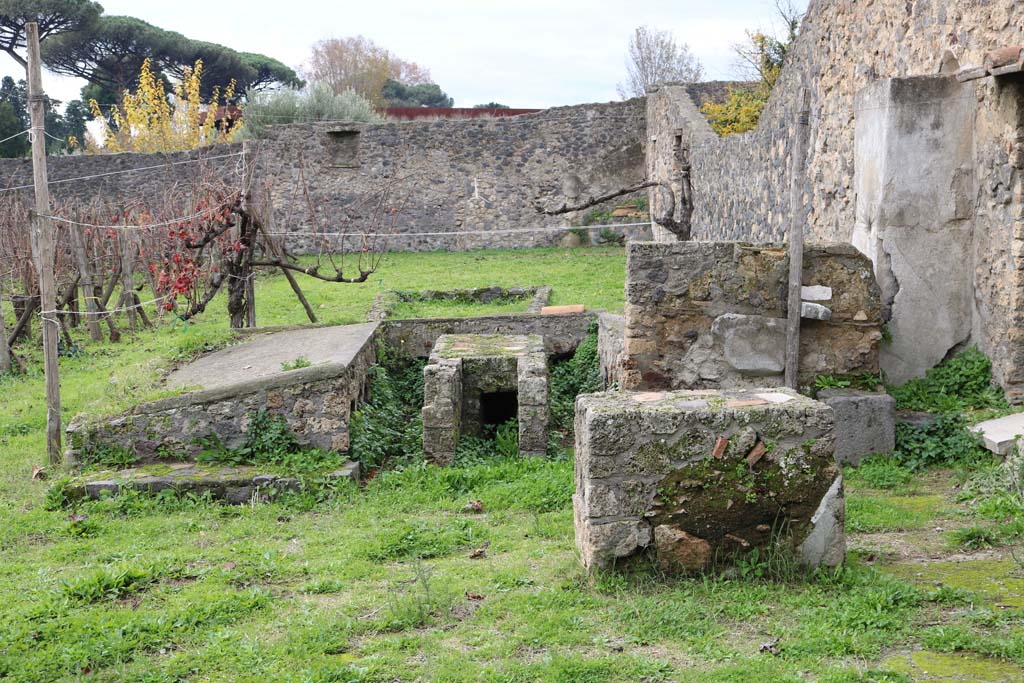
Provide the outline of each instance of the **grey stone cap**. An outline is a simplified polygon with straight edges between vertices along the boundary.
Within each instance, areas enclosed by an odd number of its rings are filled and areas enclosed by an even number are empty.
[[[737,414],[754,410],[776,408],[811,410],[830,410],[826,405],[787,388],[766,388],[743,391],[704,390],[690,390],[655,392],[606,392],[580,396],[577,400],[577,409],[585,410],[592,415],[611,414],[617,415],[626,412],[651,413],[665,411],[686,411],[707,410],[711,412]]]
[[[432,363],[444,359],[467,358],[518,357],[536,353],[544,353],[543,337],[539,335],[467,334],[453,334],[439,336],[430,357]]]

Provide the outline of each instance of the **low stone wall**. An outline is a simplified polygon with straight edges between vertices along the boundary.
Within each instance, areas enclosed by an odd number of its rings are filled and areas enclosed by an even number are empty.
[[[539,335],[544,338],[545,350],[549,356],[563,356],[573,352],[586,337],[597,318],[598,312],[551,315],[523,314],[494,315],[471,318],[434,318],[390,320],[384,323],[380,332],[381,338],[389,347],[403,351],[413,357],[425,358],[429,356],[437,339],[445,334],[508,334]]]
[[[390,317],[396,305],[402,303],[445,301],[486,304],[501,301],[517,301],[529,298],[530,302],[526,309],[526,313],[538,314],[548,304],[552,291],[552,286],[506,287],[493,286],[465,289],[408,291],[402,290],[387,290],[377,295],[367,316],[369,322],[381,322]]]
[[[690,242],[686,243],[635,243],[628,248],[622,385],[627,389],[735,388],[781,386],[785,367],[785,325],[789,258],[783,244],[756,245],[730,242]],[[803,385],[811,384],[819,374],[843,375],[878,372],[883,310],[869,260],[850,246],[809,247],[805,252],[804,284],[828,293],[828,299],[819,302],[828,308],[832,319],[802,321],[799,377]]]
[[[244,440],[251,415],[264,410],[273,415],[283,416],[301,445],[342,452],[349,450],[349,420],[352,409],[365,392],[367,371],[376,361],[375,337],[371,337],[348,365],[328,364],[295,370],[270,378],[214,390],[197,391],[137,406],[127,413],[113,418],[93,419],[78,415],[67,428],[67,463],[87,462],[104,450],[114,449],[134,452],[142,464],[193,458],[204,449],[199,440],[215,436],[226,447],[238,447]]]

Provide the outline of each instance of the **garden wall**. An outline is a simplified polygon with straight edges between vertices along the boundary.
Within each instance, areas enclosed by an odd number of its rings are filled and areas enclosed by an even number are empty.
[[[392,187],[385,209],[397,208],[394,233],[387,247],[400,250],[465,250],[489,247],[524,247],[557,244],[565,231],[526,229],[579,225],[587,213],[607,212],[623,199],[566,215],[548,216],[541,211],[581,204],[590,198],[640,183],[644,178],[644,99],[563,107],[512,117],[395,121],[372,124],[317,123],[271,126],[265,139],[246,147],[257,157],[253,187],[272,189],[276,231],[294,233],[285,239],[293,253],[317,251],[325,243],[304,237],[314,229],[302,177],[318,210],[320,231],[358,233],[390,227],[390,220],[373,217],[382,188]],[[55,200],[89,201],[95,197],[127,204],[184,191],[203,168],[234,186],[242,185],[241,143],[184,153],[49,157],[48,166]],[[30,159],[0,159],[0,182],[6,188],[19,188],[30,201],[32,179]],[[619,234],[649,236],[647,225],[614,229]],[[600,222],[639,223],[642,219],[608,219],[606,214]],[[327,246],[341,247],[337,236]],[[350,238],[348,249],[362,246]],[[441,233],[413,236],[409,233]]]

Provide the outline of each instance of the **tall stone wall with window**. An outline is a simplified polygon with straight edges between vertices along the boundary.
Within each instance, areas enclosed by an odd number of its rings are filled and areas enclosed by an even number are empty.
[[[620,102],[563,107],[512,117],[396,121],[368,124],[320,123],[271,126],[265,139],[245,145],[255,159],[253,187],[272,201],[275,231],[281,233],[293,254],[341,247],[342,237],[314,238],[311,233],[393,233],[366,246],[402,250],[463,250],[483,248],[544,246],[559,243],[570,227],[588,223],[634,225],[609,229],[636,239],[651,236],[643,218],[609,216],[610,210],[631,197],[624,197],[578,211],[550,216],[544,212],[580,205],[589,199],[642,183],[645,177],[645,107],[643,98]],[[209,177],[239,188],[243,182],[242,144],[230,144],[189,152],[162,154],[118,154],[51,157],[48,161],[53,196],[67,211],[95,199],[133,205],[170,196],[184,198],[199,178]],[[0,160],[0,187],[32,200],[30,159]],[[360,238],[346,237],[345,248],[358,250],[364,246]],[[601,229],[583,230],[584,237],[599,238]]]
[[[392,208],[397,229],[388,242],[393,248],[406,250],[469,249],[484,247],[524,247],[556,244],[566,233],[548,229],[580,223],[586,214],[611,208],[615,202],[571,214],[548,216],[543,211],[578,205],[590,198],[643,182],[645,113],[643,99],[622,102],[554,108],[535,114],[504,118],[397,122],[352,125],[324,123],[270,127],[267,139],[258,144],[257,178],[271,180],[277,226],[291,232],[322,231],[332,232],[389,229]],[[294,236],[290,243],[308,251],[320,248],[316,241]],[[311,221],[303,180],[320,218]],[[383,189],[389,192],[383,208],[377,205]],[[648,235],[646,227],[630,232]]]

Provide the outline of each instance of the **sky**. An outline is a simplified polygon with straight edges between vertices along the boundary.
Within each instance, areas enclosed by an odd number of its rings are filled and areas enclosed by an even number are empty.
[[[673,32],[678,42],[686,43],[703,64],[707,81],[739,77],[731,47],[742,40],[746,29],[771,29],[776,26],[774,0],[628,0],[359,0],[324,1],[304,0],[247,0],[243,2],[216,2],[209,0],[100,0],[107,15],[129,15],[196,39],[219,43],[237,50],[267,54],[293,67],[301,67],[314,43],[325,38],[364,35],[401,58],[428,67],[435,82],[462,106],[495,101],[515,107],[536,108],[618,99],[615,87],[625,76],[624,58],[630,35],[639,24]],[[83,81],[44,72],[44,87],[50,96],[65,101],[78,97]],[[23,72],[13,59],[0,52],[0,74],[23,78]],[[803,10],[807,0],[796,1]]]

